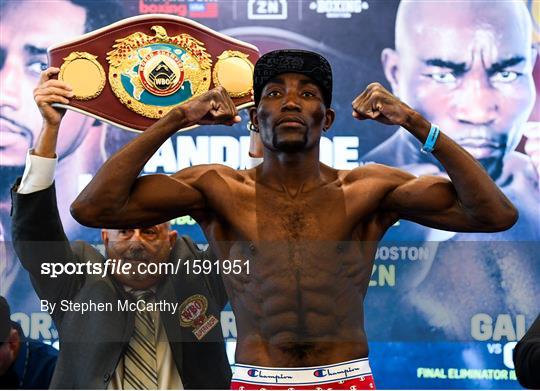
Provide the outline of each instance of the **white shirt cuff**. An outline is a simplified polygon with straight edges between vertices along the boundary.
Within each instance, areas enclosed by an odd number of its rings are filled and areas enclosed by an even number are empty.
[[[27,194],[43,190],[53,185],[56,166],[57,162],[57,158],[48,158],[37,156],[32,154],[32,150],[28,150],[26,158],[26,163],[25,168],[21,182],[17,190],[18,193],[23,194]]]

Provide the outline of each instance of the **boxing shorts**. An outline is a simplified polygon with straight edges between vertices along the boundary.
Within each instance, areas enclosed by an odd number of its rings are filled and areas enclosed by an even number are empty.
[[[326,390],[330,389],[355,390],[375,390],[375,385],[368,359],[364,358],[355,360],[327,365],[307,367],[278,368],[253,366],[242,364],[235,364],[231,385],[232,390]]]

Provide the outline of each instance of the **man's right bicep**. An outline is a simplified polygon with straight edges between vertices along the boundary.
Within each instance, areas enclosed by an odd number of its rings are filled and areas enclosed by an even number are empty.
[[[134,184],[127,202],[117,213],[117,218],[108,222],[107,227],[118,228],[157,224],[182,215],[193,214],[206,208],[206,202],[203,192],[197,185],[197,178],[191,173],[192,169],[187,169],[170,176],[160,174],[144,176],[137,179]]]

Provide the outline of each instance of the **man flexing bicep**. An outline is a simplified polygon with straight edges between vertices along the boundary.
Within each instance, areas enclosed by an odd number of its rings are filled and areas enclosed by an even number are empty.
[[[331,107],[332,71],[326,59],[316,53],[297,50],[279,50],[263,55],[255,65],[253,84],[255,105],[249,112],[254,131],[260,134],[264,159],[260,166],[247,170],[234,170],[223,165],[201,166],[182,171],[168,179],[136,178],[144,164],[167,138],[180,128],[199,123],[230,124],[239,119],[227,93],[221,89],[213,90],[176,108],[110,159],[73,204],[74,216],[84,224],[98,225],[127,224],[135,215],[142,220],[194,212],[210,243],[216,246],[220,258],[250,261],[237,275],[229,274],[224,279],[237,323],[236,370],[231,387],[247,389],[264,387],[293,388],[299,384],[320,385],[322,376],[333,375],[324,379],[325,387],[374,389],[374,385],[367,359],[369,349],[363,322],[363,304],[372,270],[376,244],[389,226],[399,218],[408,218],[453,229],[460,223],[463,229],[487,231],[511,226],[517,217],[514,208],[475,161],[417,113],[376,84],[370,85],[353,103],[354,117],[403,126],[424,143],[424,149],[434,152],[448,171],[452,182],[431,178],[417,178],[389,167],[369,165],[350,171],[333,169],[321,163],[319,157],[321,135],[333,124],[335,113]]]
[[[195,125],[216,124],[231,125],[240,121],[235,106],[225,90],[219,87],[173,109],[161,120],[157,122],[135,140],[125,146],[108,160],[72,205],[72,213],[77,220],[83,224],[90,226],[124,227],[133,225],[152,224],[184,214],[192,214],[204,209],[205,201],[201,188],[198,184],[205,173],[223,168],[216,165],[207,165],[187,168],[172,176],[160,175],[151,175],[137,178],[145,164],[165,141],[180,129]]]
[[[417,177],[404,171],[378,164],[374,174],[383,176],[389,189],[381,203],[381,209],[395,211],[397,218],[411,220],[435,228],[454,231],[481,232],[489,232],[507,229],[513,225],[517,218],[517,210],[497,186],[480,164],[468,152],[385,89],[378,83],[373,83],[353,101],[353,116],[358,119],[372,119],[385,124],[399,125],[406,129],[419,140],[428,144],[431,136],[436,140],[430,152],[441,162],[450,177],[450,181],[444,178],[432,176]]]

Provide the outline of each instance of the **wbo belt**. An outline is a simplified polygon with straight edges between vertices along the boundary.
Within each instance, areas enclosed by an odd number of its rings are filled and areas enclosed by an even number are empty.
[[[80,112],[127,130],[142,131],[150,126],[174,107],[215,87],[224,86],[238,109],[253,106],[252,93],[253,65],[261,55],[255,46],[220,33],[198,23],[181,17],[159,14],[152,14],[128,18],[74,39],[48,48],[49,65],[61,68],[57,78],[66,82],[73,88],[74,96],[67,105],[59,104],[53,105]]]

